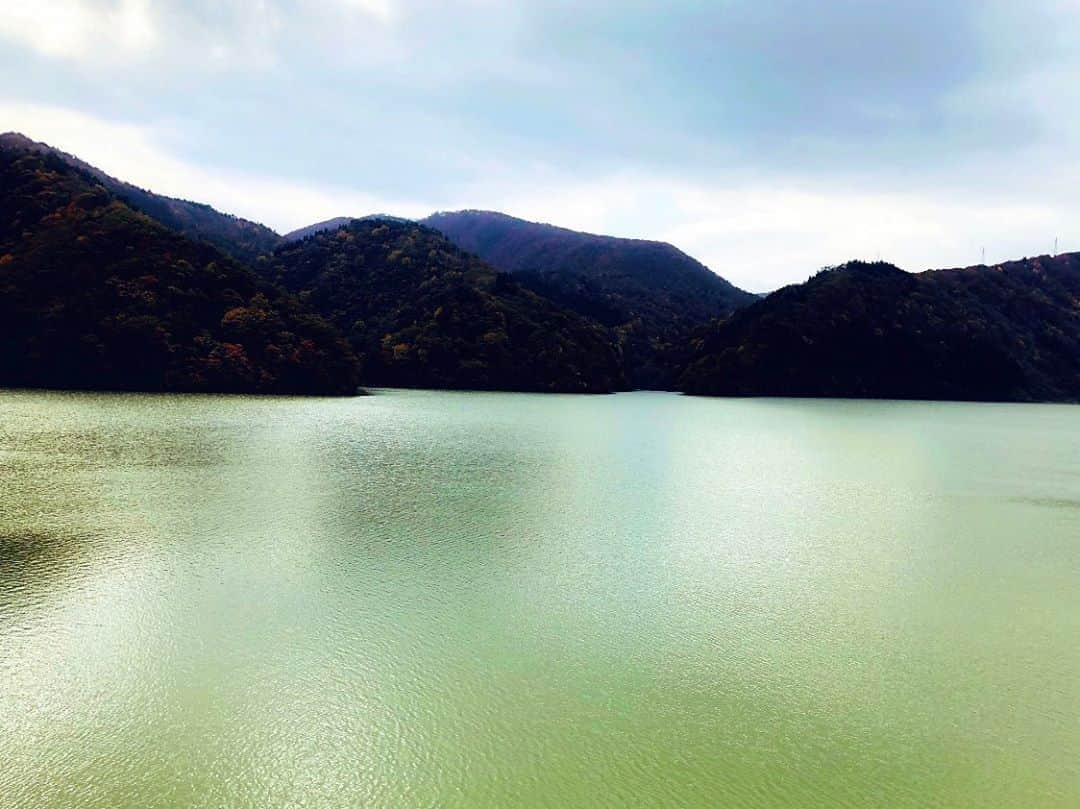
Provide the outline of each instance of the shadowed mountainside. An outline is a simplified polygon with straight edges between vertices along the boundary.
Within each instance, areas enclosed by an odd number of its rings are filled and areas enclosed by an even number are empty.
[[[159,196],[122,182],[72,156],[11,132],[0,138],[0,384],[74,388],[331,393],[352,393],[358,380],[356,353],[363,358],[362,381],[374,385],[582,392],[661,386],[698,394],[1046,401],[1080,401],[1080,254],[1033,258],[996,265],[909,274],[885,263],[852,262],[761,298],[739,290],[669,244],[585,234],[481,211],[435,214],[428,227],[391,216],[328,220],[281,237],[266,228],[199,204]]]
[[[823,271],[805,283],[787,287],[699,333],[690,345],[679,387],[690,393],[718,395],[854,397],[881,398],[1026,401],[1080,401],[1080,253],[1053,257],[1045,256],[1001,264],[909,274],[889,264],[855,262]]]
[[[551,225],[529,222],[494,212],[464,211],[436,213],[423,222],[443,232],[452,242],[513,276],[522,284],[555,301],[614,329],[625,359],[628,376],[636,387],[673,387],[675,380],[667,354],[687,340],[694,328],[752,303],[757,297],[734,286],[670,244],[581,233]]]
[[[320,230],[303,239],[281,245],[270,260],[259,264],[266,278],[297,294],[342,330],[363,362],[362,380],[367,384],[418,387],[578,392],[605,392],[626,388],[619,360],[607,331],[599,325],[532,292],[473,256],[457,248],[434,229],[399,220],[360,219],[333,230]]]
[[[208,205],[159,195],[117,179],[74,156],[16,133],[0,134],[0,148],[16,151],[50,154],[72,167],[83,171],[131,207],[145,214],[165,226],[194,240],[204,241],[242,261],[250,262],[259,255],[273,249],[282,239],[276,232],[262,225],[231,215],[220,212]]]
[[[26,147],[7,139],[0,143],[0,370],[0,384],[11,386],[162,391],[345,394],[356,392],[356,360],[332,326],[211,245],[186,238],[130,207],[93,174],[50,152]]]

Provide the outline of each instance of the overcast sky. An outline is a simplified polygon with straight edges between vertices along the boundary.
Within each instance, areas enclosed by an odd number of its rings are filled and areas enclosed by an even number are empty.
[[[0,4],[0,130],[14,129],[74,153],[117,176],[159,192],[201,201],[285,231],[331,216],[384,212],[417,217],[439,209],[486,208],[585,230],[670,241],[742,287],[760,292],[803,279],[822,265],[880,256],[911,270],[978,263],[984,246],[988,262],[1048,252],[1060,236],[1062,249],[1080,249],[1080,0],[775,0],[603,2],[580,0],[3,0]]]

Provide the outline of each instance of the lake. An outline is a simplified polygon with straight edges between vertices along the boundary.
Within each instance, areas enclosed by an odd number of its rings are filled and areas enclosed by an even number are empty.
[[[354,399],[244,398],[0,391],[0,806],[22,807],[1075,807],[1080,805],[1080,406],[699,398],[647,392],[597,397],[389,391]]]

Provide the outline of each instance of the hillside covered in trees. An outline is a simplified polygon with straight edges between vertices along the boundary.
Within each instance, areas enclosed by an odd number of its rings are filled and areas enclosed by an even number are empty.
[[[170,229],[194,240],[207,242],[241,261],[252,261],[260,254],[270,251],[282,240],[276,232],[260,224],[218,211],[208,205],[156,194],[113,177],[72,155],[31,139],[19,133],[0,134],[0,149],[53,156],[71,167],[78,169],[111,192],[120,200]]]
[[[412,221],[404,218],[388,215],[380,215],[376,214],[354,217],[340,216],[309,225],[284,234],[281,238],[284,242],[298,241],[321,231],[337,230],[343,227],[347,227],[353,220],[384,220],[406,224]]]
[[[351,350],[328,323],[211,245],[186,238],[130,207],[92,174],[57,155],[7,140],[0,142],[0,351],[0,385],[64,388],[279,393],[350,394],[357,390],[356,362]]]
[[[295,293],[339,327],[362,360],[362,378],[367,385],[561,392],[605,392],[626,388],[619,358],[609,333],[601,325],[541,297],[475,257],[455,247],[435,230],[402,220],[361,219],[283,245],[259,267],[265,278]]]
[[[888,264],[852,262],[761,298],[737,289],[670,245],[584,234],[475,210],[432,216],[430,227],[391,217],[329,220],[284,236],[206,206],[152,194],[110,177],[82,160],[19,135],[0,135],[0,385],[101,389],[347,394],[367,385],[593,393],[650,386],[710,395],[815,396],[1080,402],[1080,253],[912,275]]]
[[[1033,258],[997,265],[909,274],[889,264],[855,262],[823,271],[805,283],[787,287],[699,333],[692,342],[679,386],[689,393],[744,396],[807,396],[1018,401],[1080,401],[1080,254]]]
[[[671,388],[674,384],[672,353],[688,340],[693,329],[717,317],[722,317],[756,300],[756,296],[739,289],[672,245],[660,242],[588,234],[486,211],[439,212],[423,222],[440,231],[461,248],[476,254],[500,270],[511,273],[519,283],[612,329],[623,353],[626,372],[635,387]]]

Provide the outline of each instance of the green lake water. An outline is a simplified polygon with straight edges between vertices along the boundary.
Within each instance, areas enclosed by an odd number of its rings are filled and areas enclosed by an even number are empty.
[[[370,397],[331,400],[1,392],[0,397],[0,807],[53,807],[1063,807],[1080,807],[1080,407],[934,403],[700,399],[648,392],[596,397],[384,391]]]

